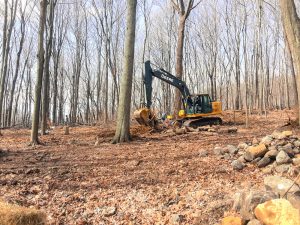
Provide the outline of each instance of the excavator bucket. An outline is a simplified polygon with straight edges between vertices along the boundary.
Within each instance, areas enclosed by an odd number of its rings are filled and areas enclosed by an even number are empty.
[[[134,113],[134,117],[137,122],[141,125],[149,126],[154,127],[157,121],[155,114],[149,109],[147,108],[139,108],[141,109],[137,109]]]

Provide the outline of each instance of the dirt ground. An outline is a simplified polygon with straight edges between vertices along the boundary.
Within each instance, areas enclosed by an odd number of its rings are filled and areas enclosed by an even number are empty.
[[[231,206],[231,197],[237,190],[250,186],[261,186],[263,174],[257,167],[249,165],[241,171],[233,171],[230,160],[221,159],[213,154],[213,148],[218,145],[223,146],[230,144],[236,145],[240,142],[250,141],[255,137],[259,138],[273,132],[276,128],[287,129],[291,128],[279,128],[288,121],[288,117],[292,115],[292,111],[275,111],[266,116],[252,115],[250,119],[250,128],[245,130],[244,115],[240,112],[236,113],[237,125],[228,125],[233,123],[233,112],[227,112],[224,119],[226,127],[235,126],[239,129],[237,134],[224,134],[212,135],[205,132],[183,134],[174,136],[167,133],[151,133],[149,130],[133,124],[132,132],[135,138],[131,143],[114,145],[108,143],[114,133],[113,127],[70,127],[70,135],[63,135],[63,127],[56,127],[49,134],[40,138],[44,146],[28,147],[30,130],[20,129],[3,130],[3,135],[0,139],[0,149],[4,150],[0,156],[0,198],[5,201],[28,207],[36,207],[46,212],[50,224],[176,224],[179,220],[183,224],[202,224],[208,225],[218,223],[225,213]],[[200,150],[208,150],[209,154],[206,158],[199,155]],[[97,146],[94,145],[97,137],[101,143]],[[294,130],[298,135],[300,130]]]

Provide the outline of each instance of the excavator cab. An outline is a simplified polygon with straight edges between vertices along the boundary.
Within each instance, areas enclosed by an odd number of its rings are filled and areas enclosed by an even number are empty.
[[[186,114],[194,114],[207,113],[211,113],[212,111],[212,102],[210,96],[207,94],[201,94],[199,95],[195,95],[191,97],[193,103],[191,106],[192,109],[188,111],[190,111],[190,112]]]

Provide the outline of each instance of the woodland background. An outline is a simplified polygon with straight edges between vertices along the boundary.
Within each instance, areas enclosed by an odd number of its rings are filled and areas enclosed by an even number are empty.
[[[263,113],[273,109],[289,108],[295,105],[297,97],[294,71],[291,65],[290,54],[286,46],[281,21],[279,2],[275,0],[214,0],[203,1],[192,10],[186,22],[183,64],[184,68],[183,78],[193,93],[208,93],[215,99],[222,101],[224,110],[231,109],[248,109],[250,113],[254,110]],[[124,48],[126,3],[120,0],[83,0],[69,1],[51,0],[48,5],[45,38],[45,58],[42,97],[42,111],[55,125],[68,122],[90,124],[103,121],[115,120],[119,96],[120,78],[122,73]],[[34,98],[34,87],[36,83],[39,10],[39,0],[1,0],[0,17],[0,27],[4,30],[0,34],[1,83],[3,87],[0,98],[3,102],[1,117],[2,127],[19,126],[31,127]],[[139,0],[137,7],[137,20],[132,103],[131,108],[136,109],[145,101],[142,78],[143,74],[143,62],[150,59],[152,63],[174,74],[178,23],[179,16],[170,1],[147,0]],[[157,111],[171,113],[174,99],[174,89],[163,82],[155,81],[153,102]],[[298,6],[300,1],[294,1]]]

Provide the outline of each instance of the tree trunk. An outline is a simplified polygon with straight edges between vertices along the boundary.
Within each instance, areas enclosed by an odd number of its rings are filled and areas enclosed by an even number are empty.
[[[178,36],[176,52],[176,77],[179,77],[177,78],[182,79],[183,75],[183,55],[184,39],[185,27],[185,23],[186,19],[185,16],[181,16],[178,27]],[[182,99],[181,92],[177,89],[175,90],[174,109],[174,115],[177,115],[174,117],[177,117],[178,113],[181,108],[182,104],[181,97]]]
[[[13,105],[14,96],[16,83],[19,73],[20,63],[21,55],[23,50],[23,46],[25,38],[25,21],[23,13],[21,16],[21,37],[20,41],[19,48],[17,55],[16,67],[11,89],[10,94],[10,99],[8,107],[8,119],[7,117],[8,124],[6,125],[11,126],[12,107]],[[27,63],[28,59],[28,57],[26,60]]]
[[[44,60],[44,49],[43,45],[44,41],[44,32],[45,28],[46,18],[47,0],[42,0],[40,3],[40,9],[39,30],[38,51],[38,62],[37,75],[37,79],[35,89],[35,97],[34,108],[32,124],[31,138],[31,142],[33,145],[38,144],[39,144],[38,136],[39,120],[40,111],[41,93],[43,74]]]
[[[127,15],[126,17],[127,25],[125,37],[125,44],[124,63],[124,67],[123,74],[121,80],[120,97],[119,102],[117,122],[117,126],[115,136],[112,143],[128,142],[130,139],[130,114],[131,102],[132,80],[133,76],[134,54],[135,38],[136,16],[136,10],[137,0],[127,0]]]
[[[293,63],[297,80],[298,100],[299,103],[300,101],[300,90],[299,92],[300,84],[300,20],[297,14],[296,8],[295,4],[293,0],[280,0],[280,7],[282,15],[282,19],[287,40],[292,59],[293,59]],[[299,126],[300,124],[300,104],[298,104],[298,114]]]
[[[49,97],[50,85],[50,60],[52,53],[53,32],[54,15],[54,11],[56,2],[55,0],[51,0],[50,2],[49,29],[49,37],[46,48],[45,70],[44,83],[43,94],[42,115],[41,133],[44,135],[46,134],[47,124],[48,119],[49,121],[49,105],[50,101]]]

